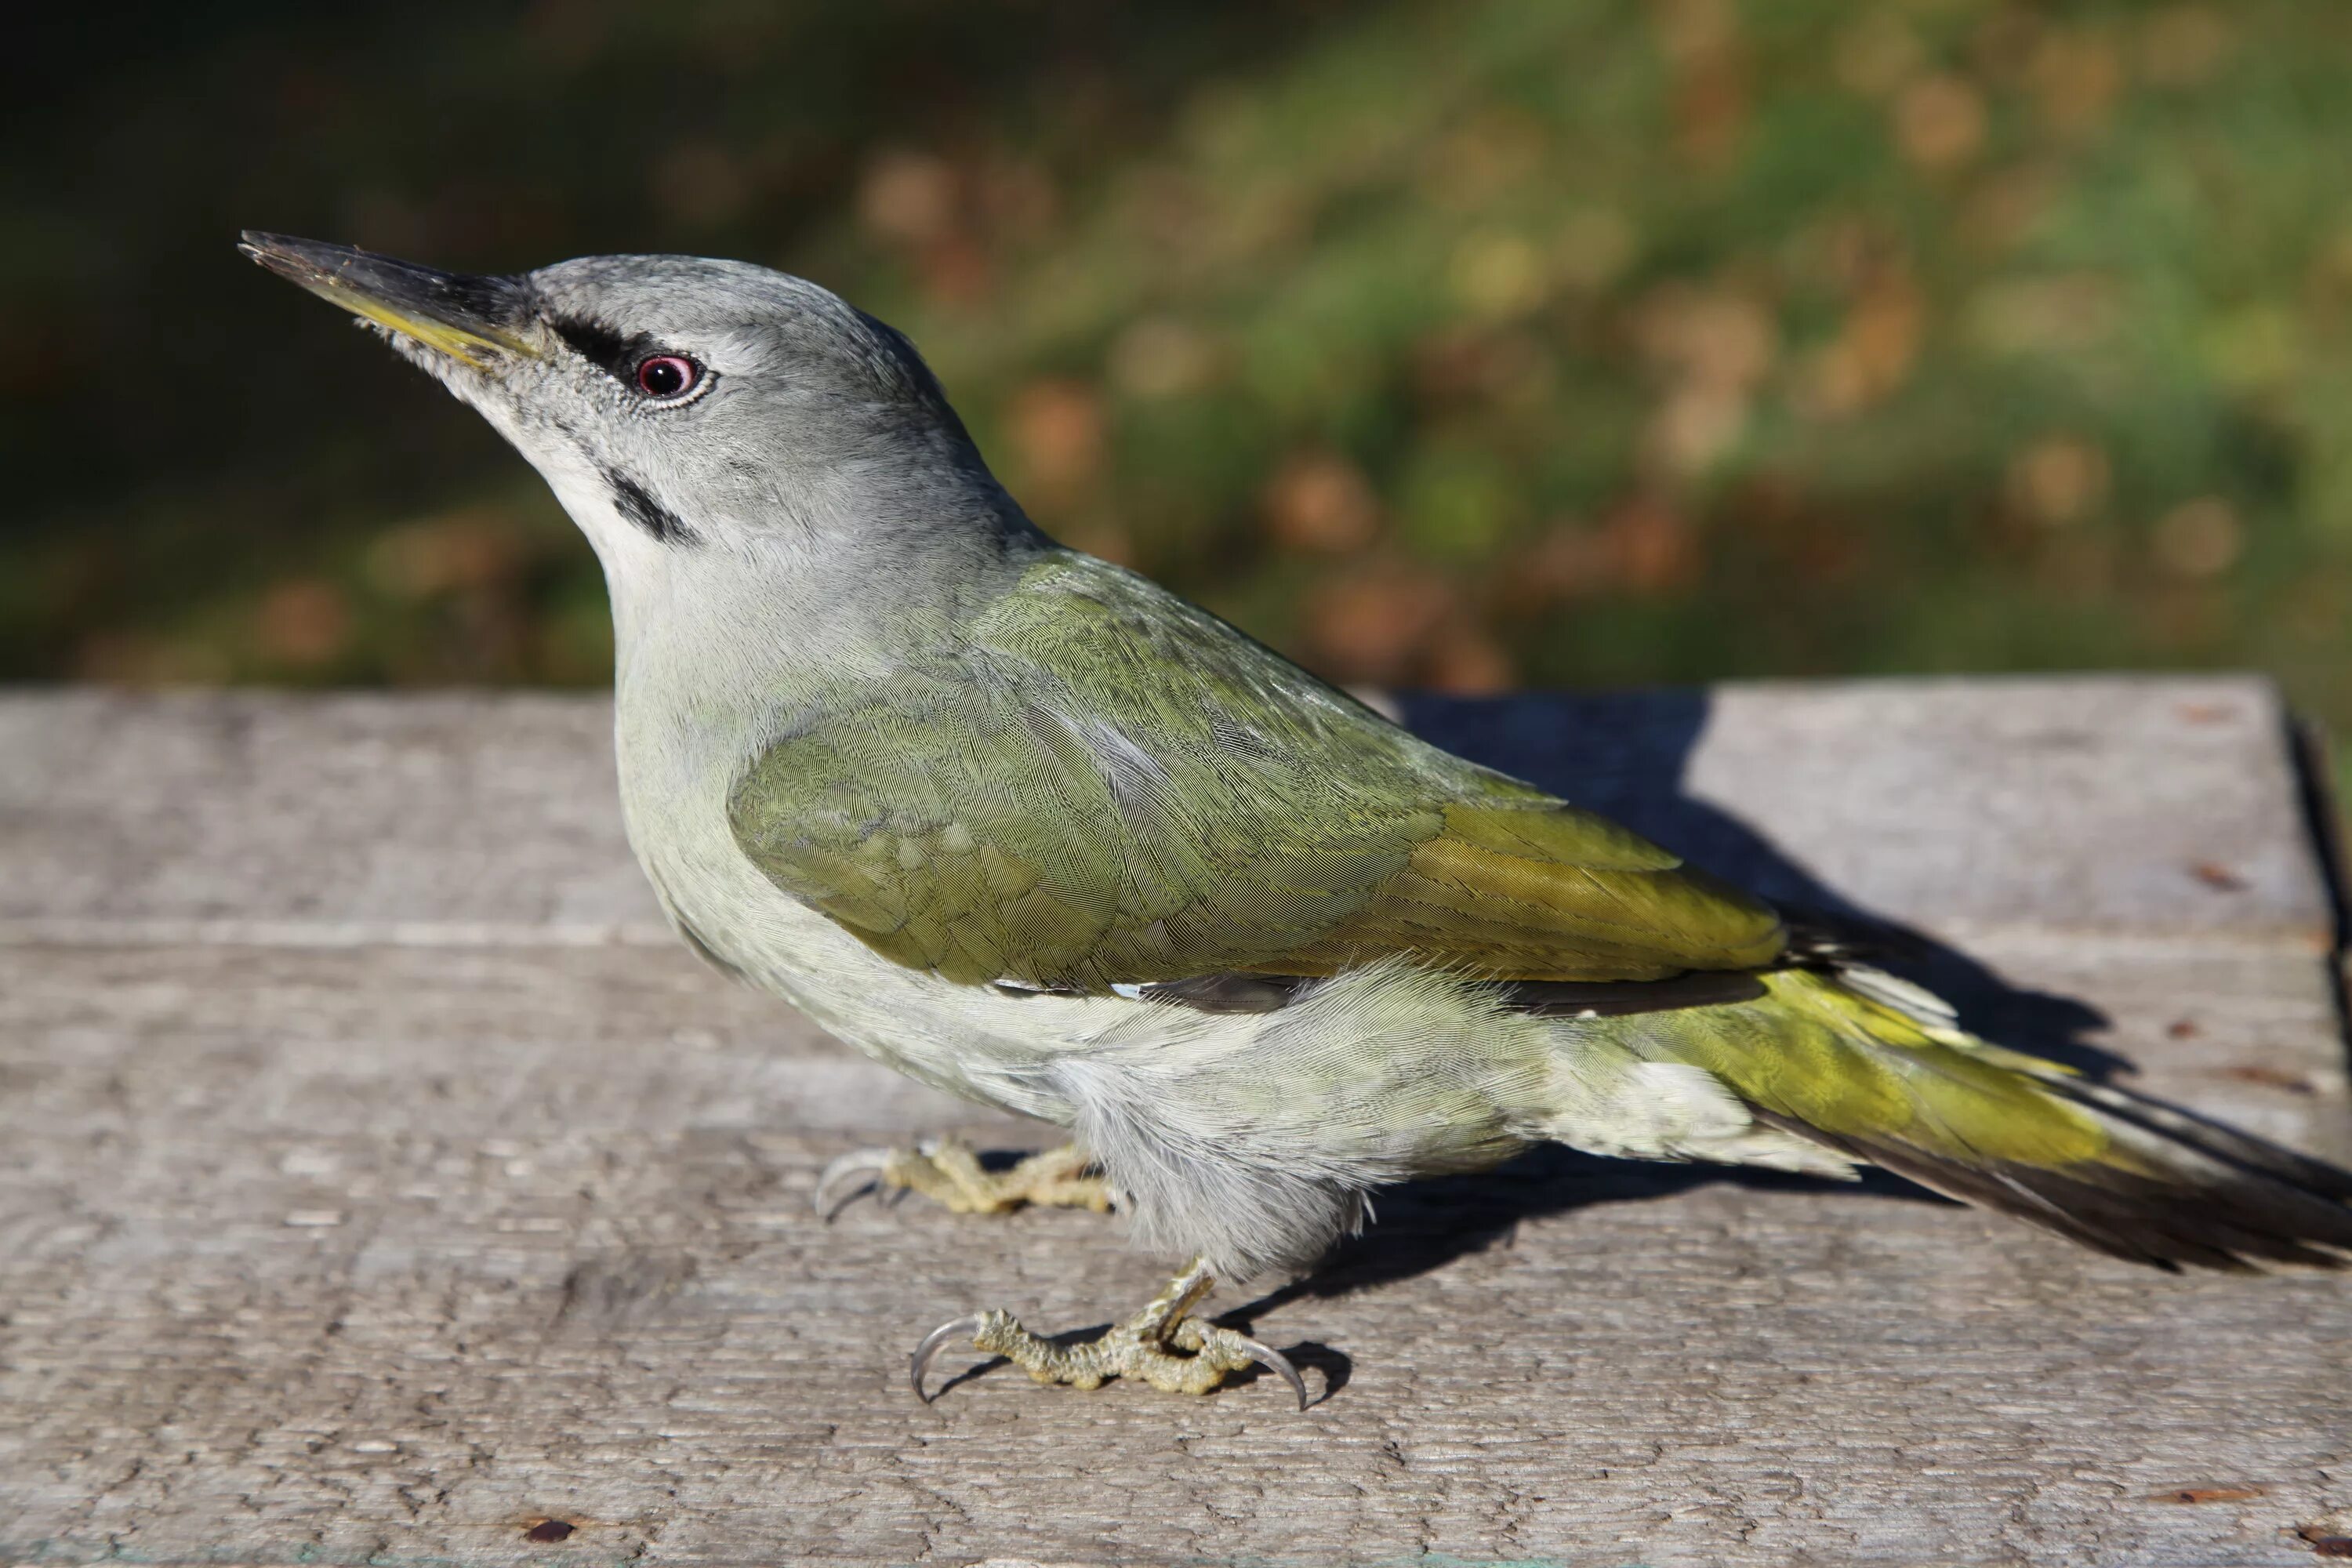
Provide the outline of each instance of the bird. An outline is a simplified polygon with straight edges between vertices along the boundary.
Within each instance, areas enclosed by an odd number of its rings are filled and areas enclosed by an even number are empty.
[[[1365,1222],[1373,1192],[1406,1179],[1481,1170],[1546,1142],[1625,1159],[1712,1162],[1844,1179],[1871,1165],[2122,1258],[2166,1268],[2341,1264],[2352,1250],[2352,1173],[1974,1036],[1937,995],[1606,817],[1443,750],[1148,578],[1053,541],[1002,486],[910,341],[816,283],[742,261],[658,255],[587,257],[515,275],[454,274],[348,247],[247,231],[240,248],[259,266],[349,312],[482,416],[541,473],[600,559],[612,603],[619,793],[631,846],[679,939],[719,971],[777,995],[866,1055],[937,1089],[1067,1129],[1073,1142],[997,1172],[954,1142],[850,1153],[816,1182],[818,1205],[911,1189],[966,1213],[1049,1203],[1120,1211],[1137,1245],[1184,1262],[1157,1298],[1090,1342],[1048,1341],[998,1308],[955,1319],[922,1339],[908,1368],[919,1397],[934,1356],[960,1339],[1048,1383],[1091,1390],[1116,1377],[1199,1394],[1255,1364],[1308,1397],[1288,1357],[1197,1311],[1217,1283],[1308,1268]]]

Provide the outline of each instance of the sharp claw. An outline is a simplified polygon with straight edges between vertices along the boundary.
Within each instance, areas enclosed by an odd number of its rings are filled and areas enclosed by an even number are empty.
[[[1308,1392],[1300,1374],[1287,1357],[1255,1340],[1237,1335],[1239,1342],[1255,1362],[1283,1378],[1294,1393],[1303,1413],[1309,1405]]]
[[[887,1150],[870,1149],[853,1152],[832,1162],[820,1176],[813,1194],[813,1205],[828,1224],[849,1204],[880,1185],[880,1176],[890,1157]],[[843,1178],[852,1176],[865,1177],[829,1204],[827,1195]]]
[[[909,1366],[911,1384],[919,1400],[928,1405],[934,1397],[925,1390],[924,1380],[930,1362],[942,1347],[956,1339],[975,1334],[982,1325],[982,1314],[972,1314],[944,1323],[926,1336],[911,1355]],[[1295,1384],[1297,1374],[1290,1373]]]

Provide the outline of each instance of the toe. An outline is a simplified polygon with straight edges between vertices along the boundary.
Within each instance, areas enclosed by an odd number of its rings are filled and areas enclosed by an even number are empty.
[[[1188,1318],[1179,1324],[1171,1338],[1179,1347],[1194,1350],[1194,1361],[1216,1367],[1220,1382],[1223,1373],[1255,1363],[1283,1379],[1295,1396],[1302,1412],[1309,1405],[1309,1394],[1300,1373],[1286,1356],[1256,1340],[1232,1330]]]

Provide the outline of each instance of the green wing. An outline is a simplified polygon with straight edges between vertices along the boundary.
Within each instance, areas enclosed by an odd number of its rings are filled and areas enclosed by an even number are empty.
[[[1055,555],[983,613],[956,661],[914,665],[822,704],[822,717],[775,740],[736,783],[730,807],[738,843],[774,882],[897,962],[966,984],[1001,980],[1083,991],[1233,971],[1316,976],[1391,955],[1500,979],[1637,980],[1769,962],[1785,940],[1774,912],[1613,823],[1426,745],[1218,621],[1141,579],[1084,556]]]

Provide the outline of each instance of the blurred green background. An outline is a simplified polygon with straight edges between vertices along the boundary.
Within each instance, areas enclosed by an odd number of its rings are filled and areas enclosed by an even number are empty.
[[[354,242],[453,268],[507,270],[596,250],[681,250],[750,258],[814,277],[911,332],[1011,487],[1050,531],[1158,575],[1334,677],[1462,689],[1864,672],[2257,666],[2344,732],[2352,707],[2352,6],[2293,0],[2184,4],[1657,0],[1125,5],[553,0],[515,6],[413,3],[395,7],[132,5],[44,21],[6,102],[5,438],[16,501],[0,520],[0,676],[155,682],[597,683],[610,638],[596,566],[530,470],[422,377],[234,254],[242,225]]]

